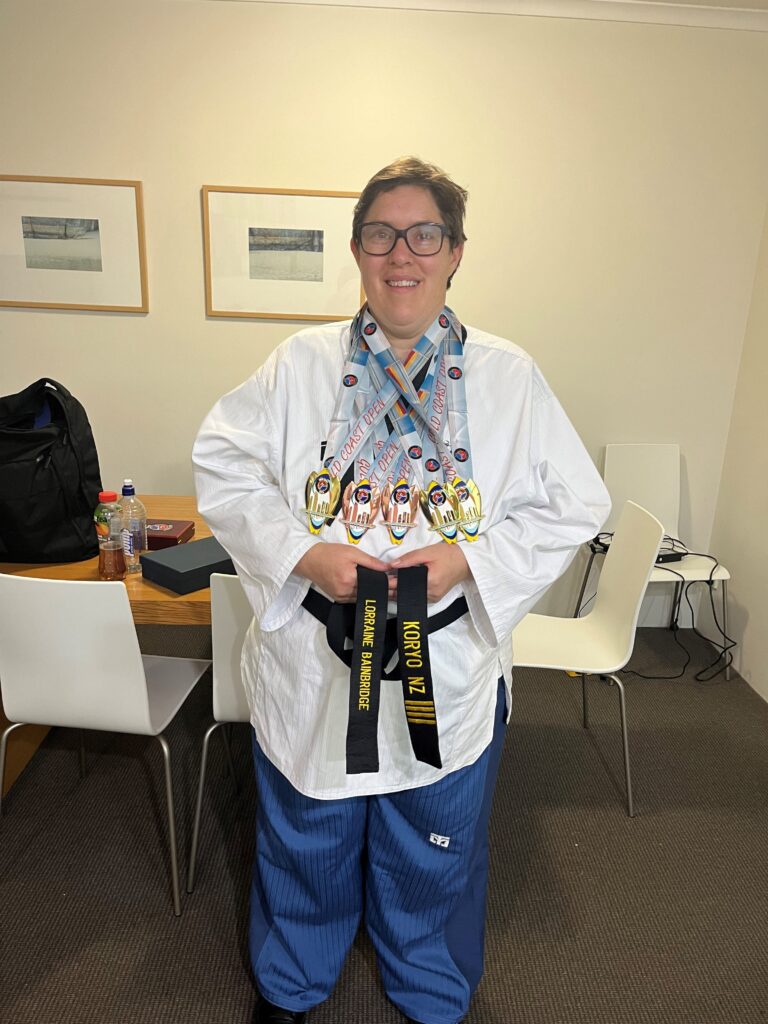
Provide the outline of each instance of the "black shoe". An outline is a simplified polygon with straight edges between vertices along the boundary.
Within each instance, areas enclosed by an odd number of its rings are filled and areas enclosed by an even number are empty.
[[[421,1024],[421,1022],[414,1020],[416,1019],[410,1018],[405,1018],[405,1024]]]
[[[263,996],[259,995],[252,1019],[252,1024],[303,1024],[306,1017],[306,1011],[293,1011],[278,1007],[266,1000]]]

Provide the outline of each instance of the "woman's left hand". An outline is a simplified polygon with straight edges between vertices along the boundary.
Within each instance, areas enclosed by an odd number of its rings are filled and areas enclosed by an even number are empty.
[[[389,564],[389,569],[398,569],[418,565],[426,565],[428,570],[427,597],[429,602],[438,601],[456,585],[464,580],[471,578],[471,571],[459,544],[451,544],[440,542],[408,552]],[[397,593],[397,576],[393,572],[389,578],[389,595],[392,599]]]

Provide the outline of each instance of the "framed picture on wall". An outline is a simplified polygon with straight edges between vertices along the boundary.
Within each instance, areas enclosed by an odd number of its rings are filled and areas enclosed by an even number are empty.
[[[0,175],[0,306],[139,312],[148,312],[146,258],[141,181]]]
[[[361,302],[360,274],[349,247],[353,211],[359,192],[307,191],[237,187],[206,186],[202,188],[205,254],[206,308],[208,316],[330,321],[353,317]]]

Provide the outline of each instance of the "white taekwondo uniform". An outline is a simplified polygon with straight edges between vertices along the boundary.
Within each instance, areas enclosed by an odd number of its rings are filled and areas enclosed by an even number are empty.
[[[243,649],[242,669],[257,741],[267,757],[300,793],[320,799],[387,793],[426,785],[474,762],[491,741],[499,677],[512,681],[512,630],[550,584],[564,572],[579,545],[597,534],[611,507],[608,494],[579,437],[530,356],[511,342],[468,327],[464,348],[464,371],[474,479],[482,495],[483,516],[477,541],[461,543],[473,576],[428,607],[431,616],[465,594],[470,613],[430,636],[429,645],[443,768],[416,761],[408,734],[400,684],[382,682],[379,727],[380,771],[346,775],[345,747],[350,671],[328,648],[324,626],[300,605],[310,583],[291,570],[318,538],[310,534],[304,513],[306,476],[321,466],[321,445],[326,439],[350,342],[349,322],[303,330],[282,343],[248,381],[222,398],[205,419],[193,449],[199,510],[233,559],[256,616]],[[393,544],[383,523],[366,533],[359,547],[386,562],[413,548],[442,542],[421,514],[401,545]],[[338,521],[323,529],[320,540],[347,543],[344,526]]]

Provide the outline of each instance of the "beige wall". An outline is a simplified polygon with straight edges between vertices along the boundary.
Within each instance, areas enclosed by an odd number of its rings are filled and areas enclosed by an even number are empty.
[[[712,547],[732,574],[729,597],[730,633],[740,641],[735,651],[735,667],[768,701],[768,632],[765,621],[768,610],[768,543],[765,538],[768,507],[768,460],[766,398],[768,394],[768,220],[767,216],[753,293],[753,300],[742,357],[713,533]]]
[[[2,0],[0,10],[0,127],[3,172],[140,179],[144,182],[150,293],[148,316],[0,309],[0,392],[8,393],[45,374],[61,379],[87,406],[99,446],[105,484],[131,474],[143,491],[190,491],[189,449],[201,418],[219,394],[243,380],[291,327],[279,322],[205,320],[199,187],[204,183],[327,189],[359,189],[371,173],[398,153],[414,152],[443,165],[470,190],[469,243],[450,300],[464,320],[519,341],[536,356],[596,459],[605,441],[679,441],[686,458],[680,532],[695,546],[710,540],[768,189],[768,34],[573,20],[248,3]],[[568,581],[549,600],[551,610],[565,610]]]

